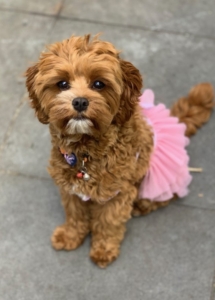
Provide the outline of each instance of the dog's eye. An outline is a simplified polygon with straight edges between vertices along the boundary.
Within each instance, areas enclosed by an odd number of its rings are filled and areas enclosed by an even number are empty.
[[[92,86],[93,89],[101,90],[102,89],[106,86],[105,85],[103,82],[99,81],[95,81]]]
[[[62,90],[68,90],[70,87],[69,83],[65,81],[61,81],[57,83],[57,86]]]

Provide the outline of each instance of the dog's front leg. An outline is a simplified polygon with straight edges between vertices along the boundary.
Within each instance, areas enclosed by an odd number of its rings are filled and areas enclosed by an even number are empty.
[[[136,195],[136,190],[132,185],[126,193],[121,193],[112,199],[108,201],[104,204],[93,203],[91,207],[91,222],[90,226],[92,235],[92,241],[90,255],[91,258],[99,267],[104,268],[118,257],[120,250],[120,244],[123,239],[126,228],[125,224],[129,220],[131,216],[132,206],[133,201]]]
[[[66,218],[65,224],[62,225],[56,228],[53,233],[51,238],[52,246],[57,250],[65,249],[66,250],[72,250],[77,248],[83,241],[86,236],[89,232],[89,205],[87,202],[83,202],[78,196],[69,194],[61,190],[62,202],[65,210]]]

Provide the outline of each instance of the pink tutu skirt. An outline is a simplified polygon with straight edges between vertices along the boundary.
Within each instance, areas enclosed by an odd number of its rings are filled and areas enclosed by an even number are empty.
[[[178,118],[170,116],[170,111],[162,104],[154,105],[154,93],[150,90],[146,90],[140,98],[140,105],[142,108],[142,112],[148,123],[152,128],[154,139],[154,148],[151,157],[149,169],[140,186],[139,193],[139,199],[148,199],[152,201],[166,201],[172,198],[176,194],[180,197],[185,197],[188,193],[188,186],[192,179],[188,169],[189,158],[185,148],[189,143],[189,139],[185,135],[186,125],[178,122]]]

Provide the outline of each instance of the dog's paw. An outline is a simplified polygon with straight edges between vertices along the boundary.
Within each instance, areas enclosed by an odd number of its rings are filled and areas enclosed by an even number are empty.
[[[118,257],[119,253],[119,247],[118,247],[114,245],[106,244],[106,245],[97,243],[99,244],[95,245],[92,245],[92,247],[90,253],[90,257],[94,263],[95,263],[101,268],[105,268]]]
[[[59,250],[73,250],[77,248],[83,241],[83,239],[78,236],[78,232],[77,232],[68,226],[64,225],[57,227],[54,231],[51,238],[51,242],[54,249]]]

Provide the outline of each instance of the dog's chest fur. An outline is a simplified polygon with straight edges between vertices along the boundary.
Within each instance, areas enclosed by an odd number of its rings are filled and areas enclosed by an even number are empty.
[[[129,188],[130,184],[138,184],[145,174],[148,168],[152,146],[152,135],[150,128],[139,113],[136,113],[124,126],[120,128],[112,124],[107,132],[97,140],[94,138],[83,138],[78,142],[69,142],[69,136],[63,139],[57,137],[54,133],[53,129],[51,129],[53,148],[51,154],[49,173],[55,181],[57,185],[63,186],[67,192],[89,197],[93,200],[98,201],[106,201],[111,198],[120,191],[124,191]],[[76,177],[81,167],[83,156],[86,152],[90,156],[85,165],[90,176],[90,181],[85,181]],[[70,153],[74,153],[77,158],[77,164],[72,168],[66,161],[58,149],[63,146]]]

